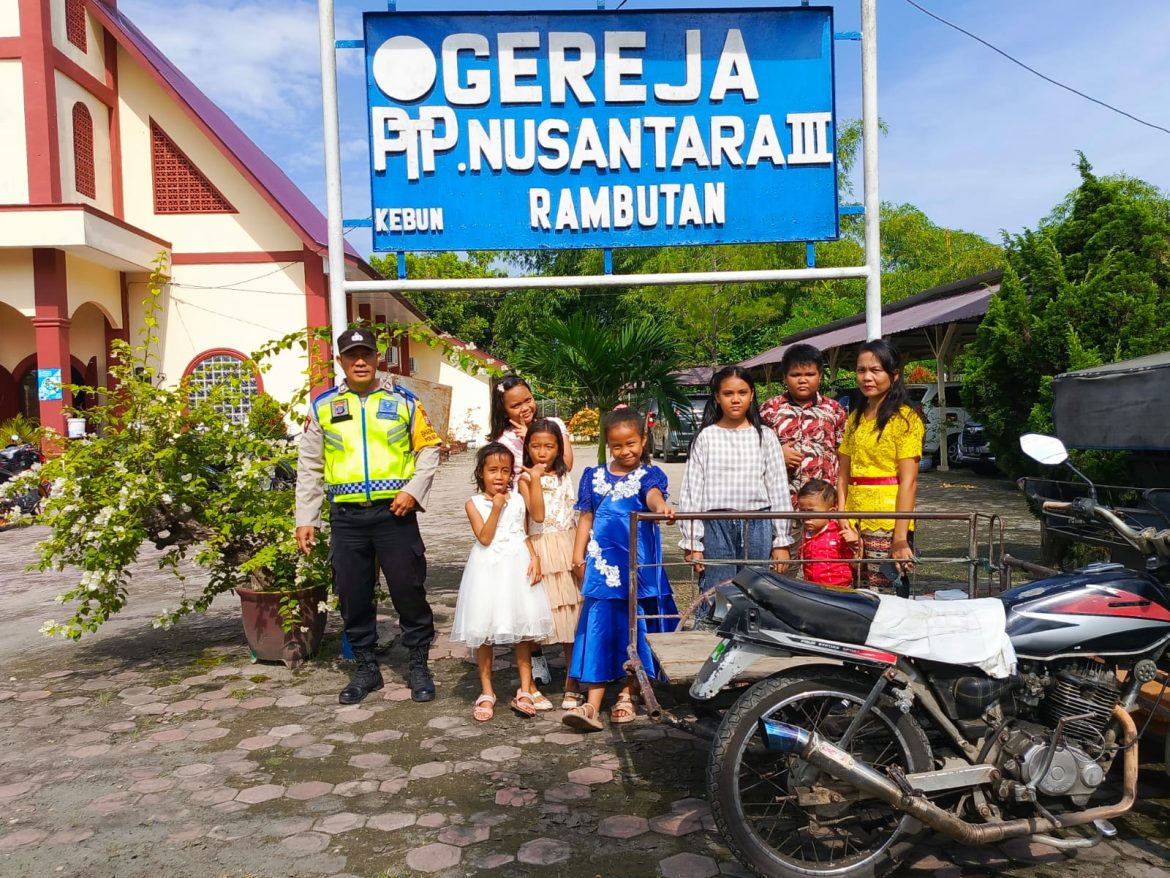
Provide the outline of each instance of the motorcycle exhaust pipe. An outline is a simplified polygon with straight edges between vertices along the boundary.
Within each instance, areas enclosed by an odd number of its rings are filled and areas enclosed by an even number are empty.
[[[839,780],[849,783],[864,793],[885,802],[962,844],[975,845],[993,843],[1009,838],[1032,835],[1113,818],[1129,811],[1135,801],[1138,770],[1137,731],[1131,715],[1120,707],[1115,707],[1112,715],[1122,728],[1123,768],[1123,794],[1118,803],[1054,817],[1030,817],[992,824],[970,823],[939,807],[923,796],[908,795],[890,779],[867,764],[861,762],[811,731],[765,718],[759,721],[759,728],[768,750],[794,754]]]

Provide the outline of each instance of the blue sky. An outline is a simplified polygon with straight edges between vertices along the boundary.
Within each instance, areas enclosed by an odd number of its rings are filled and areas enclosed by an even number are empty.
[[[1083,150],[1099,174],[1126,172],[1170,191],[1170,134],[1148,128],[1044,82],[981,45],[927,17],[902,0],[879,0],[879,110],[890,131],[880,143],[881,195],[885,201],[914,203],[939,224],[973,231],[998,241],[1000,233],[1033,226],[1077,184],[1075,150]],[[304,0],[120,0],[119,7],[246,131],[323,208],[324,194],[316,2]],[[1152,122],[1170,128],[1170,54],[1163,36],[1170,31],[1170,5],[1161,0],[1106,4],[1093,0],[919,0],[921,5],[958,24],[1051,77]],[[343,169],[346,217],[369,216],[368,158],[361,51],[340,53]],[[837,43],[837,98],[839,119],[860,117],[860,44]],[[399,0],[400,10],[597,9],[594,0],[501,4]],[[338,38],[360,37],[362,10],[386,8],[384,3],[337,0]],[[859,30],[858,2],[834,3],[837,31]],[[702,4],[628,0],[626,10],[689,6]],[[368,253],[369,237],[362,230],[349,236],[358,248]],[[740,0],[734,6],[769,5]]]

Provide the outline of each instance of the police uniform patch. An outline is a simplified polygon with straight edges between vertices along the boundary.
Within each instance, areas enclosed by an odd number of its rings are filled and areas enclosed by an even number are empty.
[[[336,421],[350,418],[349,404],[347,398],[334,399],[331,405],[332,420]]]
[[[394,398],[383,398],[379,399],[377,414],[377,418],[382,419],[393,419],[397,418],[398,403]]]

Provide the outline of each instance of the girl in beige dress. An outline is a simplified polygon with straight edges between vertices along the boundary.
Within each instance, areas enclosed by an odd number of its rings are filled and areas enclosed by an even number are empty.
[[[562,643],[567,669],[570,664],[581,602],[580,593],[572,573],[572,557],[578,513],[574,509],[576,499],[574,486],[566,465],[564,450],[567,439],[558,424],[550,419],[536,419],[529,425],[524,442],[524,468],[519,478],[518,487],[528,504],[530,536],[540,562],[544,585],[553,619],[553,633],[549,641]],[[567,678],[561,709],[570,709],[579,705],[582,699],[575,680]]]

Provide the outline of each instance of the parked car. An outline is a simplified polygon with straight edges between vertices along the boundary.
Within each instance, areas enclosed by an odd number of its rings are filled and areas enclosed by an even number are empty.
[[[700,423],[707,399],[706,395],[688,397],[689,406],[674,406],[679,426],[674,428],[660,410],[658,402],[654,399],[649,403],[646,414],[646,428],[651,454],[669,462],[687,454]]]
[[[967,421],[960,434],[958,445],[958,458],[960,463],[982,472],[996,472],[996,460],[992,452],[982,423],[974,421]]]
[[[911,403],[923,417],[925,424],[925,433],[923,447],[924,457],[932,458],[937,466],[940,456],[940,445],[938,393],[936,384],[908,384],[908,388]],[[946,399],[946,439],[947,459],[949,466],[959,466],[962,462],[959,453],[959,440],[961,431],[970,418],[969,414],[962,406],[959,382],[950,382],[945,385]]]

